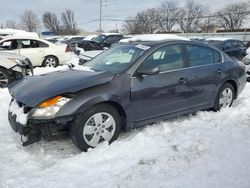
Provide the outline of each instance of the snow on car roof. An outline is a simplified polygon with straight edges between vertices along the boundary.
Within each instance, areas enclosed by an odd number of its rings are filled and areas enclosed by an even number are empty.
[[[83,40],[91,40],[96,37],[98,36],[96,35],[90,35],[86,36]]]
[[[233,38],[220,37],[216,37],[212,38],[205,39],[208,40],[221,41],[231,40]]]
[[[125,43],[127,42],[142,41],[148,42],[153,41],[172,40],[184,40],[189,41],[190,39],[183,37],[178,36],[173,34],[145,34],[141,35],[136,35],[131,38],[123,39],[119,41]]]
[[[35,39],[38,40],[36,39],[43,40],[38,37],[35,37],[31,36],[33,37],[29,36],[7,36],[9,37],[5,37],[1,40],[0,41],[6,40],[17,39],[30,39],[30,40]]]
[[[122,35],[119,33],[102,33],[100,34],[107,35]]]

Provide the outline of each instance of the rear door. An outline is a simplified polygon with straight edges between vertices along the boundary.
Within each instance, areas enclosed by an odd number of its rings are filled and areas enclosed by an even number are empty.
[[[222,60],[222,56],[220,52],[211,48],[205,46],[194,44],[187,44],[186,46],[189,62],[189,69],[187,69],[188,73],[187,72],[188,78],[188,86],[191,91],[192,89],[192,94],[189,98],[188,103],[189,107],[195,108],[209,105],[208,106],[213,104],[215,95],[216,95],[217,89],[223,78],[223,70],[222,68],[223,64]]]
[[[188,109],[188,99],[192,96],[192,92],[191,88],[187,86],[187,76],[186,61],[184,53],[184,46],[181,44],[172,44],[160,48],[147,57],[147,59],[142,63],[138,69],[149,66],[150,67],[159,67],[160,73],[156,75],[146,75],[142,77],[133,77],[131,81],[131,101],[134,118],[136,122],[145,120],[168,114],[170,114]]]
[[[20,54],[29,58],[31,61],[33,65],[38,65],[38,66],[42,65],[42,61],[44,56],[45,56],[46,51],[45,50],[48,46],[48,45],[37,40],[23,39],[18,40],[20,41],[21,46],[20,50]]]

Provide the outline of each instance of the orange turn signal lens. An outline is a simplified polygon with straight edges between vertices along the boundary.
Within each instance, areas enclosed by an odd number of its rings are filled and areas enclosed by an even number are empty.
[[[56,96],[56,97],[49,99],[45,101],[40,104],[39,103],[39,108],[43,108],[55,105],[58,101],[58,100],[62,98],[61,96]]]

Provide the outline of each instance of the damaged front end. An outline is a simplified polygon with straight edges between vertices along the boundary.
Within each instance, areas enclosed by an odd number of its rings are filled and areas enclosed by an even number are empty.
[[[23,60],[14,59],[16,63],[16,65],[10,68],[9,69],[14,80],[19,80],[26,76],[31,75],[33,75],[33,67],[31,61],[27,58]]]
[[[64,117],[48,119],[32,119],[31,116],[32,111],[34,111],[34,108],[27,107],[26,108],[24,104],[13,99],[12,100],[10,104],[10,105],[8,114],[9,122],[13,130],[21,135],[21,139],[22,143],[23,146],[27,146],[43,139],[49,141],[62,138],[68,137],[69,129],[69,123],[74,118],[70,117]]]

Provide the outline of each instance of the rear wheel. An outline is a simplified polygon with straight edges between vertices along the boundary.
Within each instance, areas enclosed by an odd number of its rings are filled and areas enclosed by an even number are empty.
[[[223,108],[231,107],[233,103],[233,101],[235,97],[235,91],[233,86],[229,83],[225,83],[219,90],[216,98],[215,104],[213,109],[216,111],[218,111],[222,109]]]
[[[120,116],[116,110],[116,109],[111,106],[107,104],[100,104],[92,107],[85,112],[81,114],[77,115],[77,116],[73,122],[71,128],[71,137],[73,142],[77,147],[83,151],[87,151],[88,148],[93,148],[103,141],[107,141],[109,144],[116,140],[119,135],[121,128],[121,120]]]
[[[60,64],[59,63],[58,59],[54,56],[47,56],[43,61],[42,66],[45,67],[56,67]]]
[[[9,82],[10,84],[12,80],[11,76],[6,69],[0,68],[0,88],[4,88],[8,86]]]

